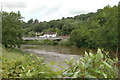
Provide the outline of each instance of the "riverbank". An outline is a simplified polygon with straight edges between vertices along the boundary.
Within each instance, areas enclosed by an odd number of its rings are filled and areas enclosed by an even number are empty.
[[[69,39],[57,41],[53,40],[47,40],[49,39],[45,40],[29,40],[23,41],[23,44],[21,45],[39,45],[37,46],[41,45],[45,46],[43,45],[48,46],[60,46],[67,47],[80,48],[78,49],[82,48],[80,49],[85,49],[84,52],[86,51],[93,50],[91,51],[96,52],[99,47],[94,48],[92,47],[84,47],[86,46],[82,47],[84,46],[78,47],[72,44],[71,43],[69,40]],[[113,53],[110,55],[116,55],[117,51],[117,49],[115,50],[110,49],[102,48],[103,49],[110,52],[111,53]]]
[[[26,45],[57,45],[58,43],[59,42],[52,40],[47,40],[49,39],[45,40],[27,40],[23,41],[23,44]]]
[[[72,46],[69,41],[68,39],[62,40],[51,40],[47,39],[45,40],[25,40],[23,41],[23,45],[52,45],[65,46]]]
[[[82,55],[80,56],[84,55],[85,51],[89,52],[91,49],[95,54],[97,50],[96,49],[82,48],[75,47],[67,46],[53,45],[30,45],[26,44],[28,45],[23,45],[22,44],[21,49],[33,49],[40,50],[44,51],[42,50],[49,52],[55,52],[59,54],[65,54],[78,55]]]

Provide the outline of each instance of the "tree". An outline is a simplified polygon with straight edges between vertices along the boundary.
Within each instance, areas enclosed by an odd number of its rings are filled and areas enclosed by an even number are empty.
[[[17,47],[15,46],[19,47],[20,47],[20,46],[22,42],[22,32],[23,34],[21,26],[22,20],[21,21],[22,17],[20,13],[21,12],[13,13],[15,12],[6,13],[8,12],[3,12],[2,15],[2,23],[3,21],[2,28],[2,43],[5,47],[9,48],[7,47],[11,48],[12,47]]]
[[[69,24],[65,24],[62,28],[63,35],[69,35],[72,31],[74,28],[70,23]]]
[[[33,23],[33,19],[30,19],[28,22],[28,24],[32,24]]]
[[[28,33],[28,36],[31,37],[35,37],[37,35],[32,31]]]
[[[88,27],[82,26],[79,28],[81,29],[73,30],[70,35],[70,39],[69,39],[71,44],[75,45],[73,46],[82,47],[87,47],[88,46],[87,39],[89,39],[89,30],[86,28]]]
[[[35,21],[35,23],[39,23],[39,20],[35,19],[34,23]]]
[[[116,34],[117,30],[117,7],[113,7],[113,8],[108,5],[109,6],[104,7],[104,9],[99,11],[98,13],[97,11],[97,15],[92,18],[90,22],[91,22],[91,26],[90,24],[92,31],[91,36],[92,34],[91,39],[94,43],[95,42],[96,45],[98,45],[98,47],[103,47],[107,49],[113,48],[111,49],[116,49],[117,45],[116,47],[117,43],[117,32]]]

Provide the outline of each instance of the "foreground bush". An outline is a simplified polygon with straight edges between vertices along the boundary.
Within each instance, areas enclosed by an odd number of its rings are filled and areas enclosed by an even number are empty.
[[[60,74],[58,73],[60,72],[54,71],[46,64],[44,62],[43,58],[41,58],[31,54],[32,55],[26,54],[21,54],[23,53],[16,51],[18,52],[12,51],[3,51],[2,64],[2,74],[3,78],[47,78],[56,77]]]
[[[51,69],[48,65],[44,63],[44,59],[32,54],[31,55],[22,53],[17,51],[11,51],[2,50],[3,55],[2,60],[2,74],[3,78],[53,78],[62,77],[79,78],[117,78],[118,76],[117,77],[118,72],[118,68],[117,64],[118,62],[118,58],[112,58],[109,56],[109,52],[104,52],[99,49],[98,50],[96,54],[95,53],[94,55],[92,51],[88,52],[90,53],[85,52],[85,54],[83,58],[81,58],[77,61],[75,61],[72,57],[69,62],[66,59],[66,63],[70,66],[68,68],[63,71],[64,70],[58,71],[54,71],[54,69]]]
[[[69,68],[65,70],[63,76],[66,77],[81,78],[117,78],[118,70],[117,64],[118,60],[118,58],[115,58],[111,59],[108,52],[104,52],[104,54],[99,48],[96,54],[91,53],[93,52],[91,50],[89,53],[85,52],[85,54],[83,58],[80,58],[76,63],[72,57],[70,60],[71,61],[67,61],[66,59],[66,62],[69,66]]]

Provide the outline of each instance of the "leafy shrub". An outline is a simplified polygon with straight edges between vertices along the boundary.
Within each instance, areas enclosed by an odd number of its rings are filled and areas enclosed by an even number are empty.
[[[63,46],[70,46],[71,45],[69,41],[67,40],[60,40],[62,41],[58,42],[58,45]]]
[[[11,53],[10,50],[7,54],[5,51],[3,51],[4,55],[3,53],[2,64],[2,74],[3,78],[47,78],[56,77],[58,76],[60,72],[59,71],[57,72],[58,71],[53,71],[53,69],[51,69],[48,65],[44,63],[44,59],[39,57],[35,55],[23,54],[21,57],[21,53],[16,53],[18,54],[14,53]],[[8,56],[11,55],[13,56]]]
[[[85,52],[84,58],[80,58],[79,60],[75,62],[73,58],[69,59],[71,60],[69,61],[66,60],[66,62],[69,66],[69,68],[64,71],[63,76],[64,77],[68,77],[79,78],[77,77],[82,78],[117,78],[118,68],[116,64],[117,64],[118,60],[118,58],[115,58],[111,59],[109,55],[109,52],[104,52],[104,54],[103,54],[101,49],[98,49],[97,54],[93,54],[91,50],[89,53]]]
[[[48,40],[43,40],[42,42],[46,45],[56,45],[58,43],[56,41],[47,39]]]
[[[48,66],[48,65],[44,63],[44,59],[39,57],[35,55],[24,54],[20,54],[22,53],[17,51],[18,52],[12,51],[13,52],[7,51],[7,52],[3,50],[1,51],[4,53],[2,59],[2,74],[3,78],[45,78],[62,77],[60,76],[64,77],[79,78],[117,78],[118,70],[118,66],[115,64],[118,63],[118,58],[112,58],[109,56],[109,52],[103,52],[102,50],[98,49],[97,53],[95,55],[91,50],[88,54],[86,51],[84,57],[79,59],[79,60],[75,62],[75,61],[72,57],[69,62],[67,59],[66,62],[69,66],[68,69],[63,70],[59,71],[55,71]],[[62,76],[61,74],[62,72]]]

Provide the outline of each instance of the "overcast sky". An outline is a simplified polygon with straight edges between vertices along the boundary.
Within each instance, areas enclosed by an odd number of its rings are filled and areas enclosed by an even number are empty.
[[[34,19],[38,19],[40,21],[47,21],[55,19],[61,19],[63,17],[72,17],[80,14],[84,14],[90,12],[96,12],[98,8],[99,9],[100,9],[109,4],[110,5],[112,6],[117,5],[120,0],[0,0],[0,4],[1,3],[3,7],[3,11],[5,11],[9,12],[13,11],[15,12],[20,11],[22,16],[25,17],[24,21],[27,21],[32,18]]]

